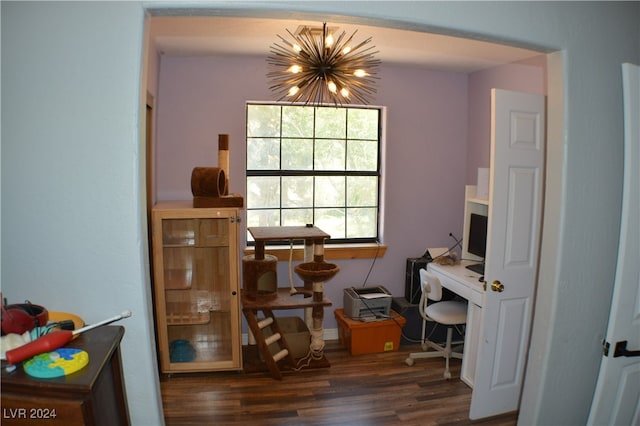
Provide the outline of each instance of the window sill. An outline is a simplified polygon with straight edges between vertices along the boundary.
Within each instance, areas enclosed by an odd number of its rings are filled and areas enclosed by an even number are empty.
[[[334,245],[324,245],[324,257],[329,260],[346,259],[354,259],[383,258],[386,252],[387,246],[382,244],[338,244]],[[290,246],[271,246],[267,245],[264,253],[276,256],[279,261],[288,261],[290,257]],[[293,260],[300,261],[304,259],[304,245],[293,245]],[[254,246],[244,248],[244,254],[249,255],[254,254]]]

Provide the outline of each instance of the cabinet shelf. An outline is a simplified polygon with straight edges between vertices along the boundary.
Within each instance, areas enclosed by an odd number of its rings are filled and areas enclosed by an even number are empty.
[[[169,243],[163,244],[163,248],[209,248],[213,247],[226,248],[230,247],[226,241],[218,242],[212,240],[207,244],[187,244],[179,243],[173,244]]]
[[[212,310],[205,312],[193,312],[189,313],[185,312],[169,312],[166,314],[167,326],[203,325],[209,323],[215,315],[230,315],[230,311],[226,310]]]
[[[470,198],[466,201],[473,203],[484,205],[488,206],[490,200],[486,199],[477,198],[473,197],[475,198]]]
[[[166,315],[166,321],[168,326],[183,325],[192,325],[205,324],[209,323],[210,319],[209,311],[205,312],[181,312],[169,313],[169,311]]]

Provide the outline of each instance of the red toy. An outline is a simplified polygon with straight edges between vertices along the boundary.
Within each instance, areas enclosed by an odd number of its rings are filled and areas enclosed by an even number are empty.
[[[15,364],[42,353],[53,351],[65,345],[73,339],[77,335],[90,330],[131,316],[131,311],[124,311],[119,315],[92,325],[87,326],[74,331],[64,330],[60,330],[49,333],[35,340],[24,345],[6,352],[6,359],[11,364]]]

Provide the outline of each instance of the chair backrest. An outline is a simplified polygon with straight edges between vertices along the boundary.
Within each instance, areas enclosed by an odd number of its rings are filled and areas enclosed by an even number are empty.
[[[424,269],[420,269],[419,271],[421,282],[421,287],[423,295],[428,299],[434,301],[440,301],[442,297],[442,286],[438,277]]]

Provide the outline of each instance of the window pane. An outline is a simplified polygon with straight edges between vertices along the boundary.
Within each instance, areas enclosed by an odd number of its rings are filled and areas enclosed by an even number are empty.
[[[310,208],[306,209],[282,209],[282,226],[303,226],[310,223],[313,223],[313,209]]]
[[[280,106],[268,105],[253,105],[247,109],[247,137],[280,137]]]
[[[315,170],[345,170],[345,140],[316,140],[314,166]]]
[[[377,140],[379,133],[379,125],[378,121],[379,113],[378,109],[348,109],[348,130],[347,137],[351,139],[364,139]]]
[[[378,181],[376,176],[351,176],[347,178],[347,201],[346,205],[350,207],[371,206],[376,206],[378,197],[378,188],[377,183]]]
[[[316,108],[316,123],[315,136],[319,138],[346,138],[346,108],[324,107]]]
[[[377,151],[378,145],[377,141],[349,140],[347,144],[347,170],[370,171],[376,171],[378,168],[378,153]]]
[[[316,216],[314,225],[321,229],[335,239],[338,238],[345,238],[345,209],[337,208],[328,209],[318,208],[316,211]]]
[[[282,178],[282,207],[313,207],[313,177],[309,176],[286,176]]]
[[[281,170],[312,170],[313,158],[313,141],[310,139],[282,139],[282,161]]]
[[[314,107],[288,106],[284,106],[282,109],[282,137],[297,137],[312,138],[314,133],[313,131],[314,127]]]
[[[280,177],[247,177],[247,208],[269,208],[271,207],[280,208]]]
[[[276,209],[270,210],[247,210],[247,228],[251,227],[274,226],[280,226],[280,211]],[[247,241],[254,241],[250,233],[247,230]]]
[[[347,211],[347,231],[346,238],[364,238],[368,237],[375,238],[377,235],[377,209],[373,208],[359,208],[353,209],[349,208]]]
[[[247,227],[275,226],[280,226],[280,213],[278,209],[268,209],[264,210],[253,210],[247,211]]]
[[[280,168],[279,159],[280,161],[279,139],[253,138],[247,138],[247,170],[277,170]]]
[[[317,176],[315,179],[315,206],[326,207],[345,206],[345,178],[341,176]]]

